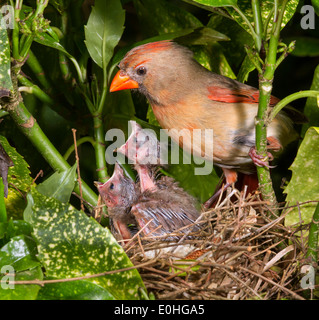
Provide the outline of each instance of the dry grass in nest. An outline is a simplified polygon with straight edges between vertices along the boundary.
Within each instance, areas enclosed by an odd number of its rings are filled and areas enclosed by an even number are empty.
[[[206,224],[202,231],[190,238],[185,237],[179,242],[168,241],[162,238],[143,239],[138,236],[123,246],[135,266],[148,261],[150,263],[139,270],[148,292],[152,292],[157,299],[218,299],[222,300],[265,299],[302,299],[300,283],[301,276],[300,267],[305,256],[306,248],[305,241],[291,229],[283,225],[284,216],[291,210],[285,207],[278,217],[270,220],[269,216],[275,214],[266,202],[261,201],[258,194],[246,198],[238,190],[234,191],[214,208],[201,215],[202,220],[196,223]]]

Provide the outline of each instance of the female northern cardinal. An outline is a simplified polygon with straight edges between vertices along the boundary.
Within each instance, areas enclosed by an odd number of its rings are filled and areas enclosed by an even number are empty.
[[[252,163],[261,166],[266,164],[255,152],[255,118],[257,113],[259,98],[259,90],[226,77],[210,72],[193,59],[193,54],[190,50],[171,41],[160,41],[141,45],[128,52],[119,65],[120,69],[112,81],[110,88],[110,92],[126,89],[137,89],[146,96],[152,107],[155,116],[164,129],[178,129],[170,136],[179,144],[178,130],[188,129],[191,134],[193,129],[202,129],[201,141],[196,137],[192,138],[190,133],[187,139],[183,136],[182,147],[208,160],[221,167],[225,175],[227,184],[231,184],[237,181],[237,171],[249,174],[255,171]],[[268,149],[274,152],[279,151],[282,147],[297,137],[292,125],[292,121],[285,112],[281,111],[268,126]],[[208,144],[204,142],[204,129],[214,129],[214,141]],[[269,105],[273,106],[280,100],[272,96]]]

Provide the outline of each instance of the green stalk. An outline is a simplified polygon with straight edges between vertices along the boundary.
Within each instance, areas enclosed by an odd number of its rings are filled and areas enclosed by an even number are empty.
[[[302,98],[306,98],[311,97],[319,99],[319,91],[311,90],[304,90],[306,91],[302,91],[294,93],[286,97],[277,103],[275,107],[273,109],[271,113],[269,118],[269,122],[271,122],[282,109],[290,103],[295,100]]]
[[[14,121],[18,127],[23,133],[32,143],[41,154],[51,167],[53,169],[56,171],[63,171],[68,170],[70,166],[54,146],[44,133],[36,121],[30,113],[22,102],[21,102],[9,111],[10,116]],[[97,196],[92,190],[86,183],[82,181],[82,195],[85,201],[94,206],[97,204]],[[79,188],[77,185],[74,190],[79,195]]]
[[[41,65],[37,58],[29,48],[28,55],[29,53],[29,56],[27,62],[28,65],[40,83],[44,88],[46,90],[48,90],[52,87],[46,77],[44,70]]]
[[[107,181],[108,177],[107,172],[105,156],[105,135],[103,127],[102,114],[98,112],[97,112],[93,114],[94,124],[94,131],[95,149],[95,153],[96,163],[98,175],[100,181],[103,182]]]
[[[17,0],[14,12],[14,19],[15,19],[13,32],[12,33],[12,54],[14,59],[18,61],[21,60],[19,49],[19,34],[20,30],[19,29],[20,13],[22,6],[22,0]]]
[[[43,13],[48,4],[49,0],[37,0],[37,6],[36,10],[34,14],[34,17],[41,15],[43,15]]]
[[[261,49],[263,37],[263,25],[260,6],[259,0],[252,0],[252,8],[254,21],[255,25],[256,39],[256,47],[259,52]]]
[[[232,6],[232,7],[241,17],[245,22],[249,28],[252,36],[254,40],[256,46],[258,49],[258,37],[252,25],[248,19],[238,6]]]
[[[24,40],[23,46],[20,51],[20,53],[21,59],[25,59],[27,56],[30,50],[32,43],[34,39],[34,35],[32,34],[27,36],[25,42]]]
[[[273,79],[276,68],[278,43],[279,43],[280,29],[284,11],[288,0],[284,0],[282,4],[281,10],[276,21],[274,23],[273,31],[269,43],[269,47],[265,63],[265,69],[263,73],[259,75],[259,105],[256,120],[256,148],[257,154],[267,159],[267,127],[268,121],[267,117],[272,88]],[[257,171],[261,192],[264,199],[265,200],[275,204],[277,203],[275,194],[272,185],[269,169],[266,167],[257,167]],[[277,16],[276,11],[274,16]]]
[[[102,94],[99,103],[96,110],[93,114],[94,124],[94,138],[96,142],[95,147],[95,152],[98,175],[100,182],[104,182],[108,179],[108,175],[106,166],[105,153],[105,134],[103,126],[102,116],[106,98],[107,90],[107,72],[105,67],[103,70],[103,83]]]
[[[29,93],[33,94],[41,101],[50,105],[56,105],[56,102],[48,95],[41,89],[36,85],[34,84],[28,79],[20,74],[19,73],[18,78],[19,82],[23,85],[29,87],[30,89]]]
[[[309,231],[308,244],[308,248],[307,252],[306,257],[310,257],[312,266],[317,267],[318,261],[318,246],[319,226],[319,202],[316,207],[316,209],[313,215],[313,216]]]

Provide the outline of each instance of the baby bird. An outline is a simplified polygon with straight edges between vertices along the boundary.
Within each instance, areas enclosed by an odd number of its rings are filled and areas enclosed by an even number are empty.
[[[94,182],[102,199],[108,208],[111,232],[118,241],[131,239],[135,231],[128,227],[129,224],[136,225],[135,217],[131,213],[131,207],[138,197],[137,187],[136,189],[135,184],[130,178],[125,177],[123,170],[117,162],[115,165],[113,174],[109,180],[103,184],[99,182]]]
[[[199,215],[194,198],[184,191],[172,177],[163,176],[157,180],[155,179],[156,171],[154,167],[161,163],[160,143],[157,139],[155,134],[147,130],[141,128],[138,124],[131,122],[132,128],[132,132],[126,143],[116,150],[124,154],[133,164],[138,173],[140,193],[137,202],[132,205],[131,212],[137,221],[139,228],[143,228],[144,235],[161,236],[176,231],[182,228],[181,232],[189,232],[191,228],[186,228],[198,219]],[[195,225],[193,231],[199,230],[199,226]],[[177,236],[172,238],[179,238]]]

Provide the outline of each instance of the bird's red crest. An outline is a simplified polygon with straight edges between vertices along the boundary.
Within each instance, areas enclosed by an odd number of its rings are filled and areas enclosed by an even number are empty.
[[[129,60],[131,64],[131,62],[138,62],[138,65],[142,63],[138,61],[140,60],[141,55],[150,54],[148,53],[153,53],[165,50],[172,47],[174,43],[170,40],[163,40],[161,41],[153,42],[142,45],[139,46],[134,48],[127,53],[123,61],[125,65],[126,64],[127,64]]]

